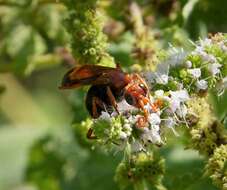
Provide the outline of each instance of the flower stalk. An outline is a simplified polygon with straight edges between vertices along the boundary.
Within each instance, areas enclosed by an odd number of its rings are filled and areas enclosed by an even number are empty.
[[[103,28],[102,17],[97,8],[97,0],[74,1],[72,0],[62,0],[62,2],[68,9],[68,14],[65,20],[65,27],[71,37],[70,43],[71,45],[73,55],[80,64],[97,64],[113,66],[114,64],[113,58],[107,53],[107,40],[106,36],[102,32]]]

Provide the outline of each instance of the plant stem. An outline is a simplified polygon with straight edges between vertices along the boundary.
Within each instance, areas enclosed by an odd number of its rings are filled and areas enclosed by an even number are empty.
[[[146,183],[143,179],[143,181],[141,181],[134,183],[134,190],[148,190],[148,188]]]

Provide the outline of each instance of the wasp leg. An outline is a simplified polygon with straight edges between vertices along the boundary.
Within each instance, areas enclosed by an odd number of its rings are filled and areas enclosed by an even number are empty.
[[[148,124],[148,114],[149,116],[148,110],[144,108],[144,102],[140,99],[138,102],[140,107],[143,111],[144,112],[144,116],[139,117],[136,123],[136,126],[139,128],[143,128],[147,126]]]
[[[107,94],[110,100],[111,104],[114,108],[117,113],[120,114],[119,110],[118,109],[116,100],[109,86],[107,88]]]
[[[89,128],[88,132],[87,130],[87,135],[86,135],[88,139],[96,139],[98,138],[94,135],[93,134],[93,129],[91,128]]]
[[[146,121],[148,120],[148,116],[149,116],[148,110],[144,108],[144,102],[140,99],[138,103],[139,103],[141,109],[143,110]]]
[[[99,98],[95,97],[93,97],[92,102],[92,115],[94,118],[98,118],[99,116],[97,109],[97,105],[104,108],[103,103]],[[87,133],[87,138],[90,139],[97,139],[97,137],[93,135],[93,129],[91,128],[90,127]]]
[[[94,118],[98,118],[99,116],[98,110],[97,109],[97,105],[101,107],[101,109],[102,107],[104,111],[105,108],[103,102],[97,97],[93,97],[92,100],[92,115]]]
[[[99,116],[97,109],[97,105],[104,109],[104,106],[102,101],[97,97],[93,97],[92,100],[92,115],[94,118],[98,118]],[[96,139],[98,138],[94,135],[93,134],[93,130],[94,129],[90,128],[89,129],[86,136],[87,136],[88,139]]]

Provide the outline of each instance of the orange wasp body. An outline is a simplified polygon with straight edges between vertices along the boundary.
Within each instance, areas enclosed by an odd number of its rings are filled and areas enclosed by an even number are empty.
[[[88,111],[93,118],[98,118],[101,114],[102,111],[107,111],[110,113],[115,110],[119,114],[117,103],[124,99],[131,105],[144,111],[144,119],[147,120],[148,115],[148,111],[143,107],[149,103],[150,105],[149,93],[147,85],[145,81],[137,74],[128,74],[123,72],[118,64],[116,68],[114,68],[95,65],[84,65],[82,66],[73,68],[66,73],[62,81],[62,85],[59,89],[68,89],[77,88],[86,85],[91,85],[87,93],[86,99],[85,103]],[[90,135],[87,136],[90,137]]]

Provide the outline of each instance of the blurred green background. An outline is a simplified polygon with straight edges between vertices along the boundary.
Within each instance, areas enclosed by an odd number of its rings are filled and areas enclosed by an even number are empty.
[[[60,91],[58,87],[64,74],[71,63],[71,58],[66,50],[69,46],[69,37],[64,28],[63,23],[67,11],[64,6],[54,0],[0,0],[0,190],[31,190],[35,189],[46,190],[86,190],[91,188],[94,190],[119,189],[113,178],[115,169],[122,157],[121,153],[113,154],[107,154],[97,148],[93,149],[91,144],[82,136],[86,133],[81,122],[87,118],[88,114],[84,107],[84,97],[86,89],[67,91]],[[167,48],[169,42],[178,47],[187,47],[188,38],[194,40],[205,37],[208,33],[227,32],[227,0],[138,0],[136,1],[143,11],[144,21],[153,33],[159,47]],[[203,177],[204,159],[193,150],[185,150],[183,145],[185,141],[184,137],[176,137],[171,133],[168,139],[168,145],[160,149],[160,153],[166,158],[167,165],[164,185],[171,190],[200,190],[204,189],[211,190],[216,189],[208,178]],[[131,53],[135,39],[133,28],[128,19],[130,15],[127,11],[129,1],[110,0],[105,2],[101,0],[99,5],[105,14],[105,28],[112,21],[117,25],[110,30],[105,30],[110,42],[109,51],[122,65],[125,69],[130,68],[135,63]],[[213,102],[218,116],[222,119],[226,111],[226,97],[218,100],[214,95]]]

